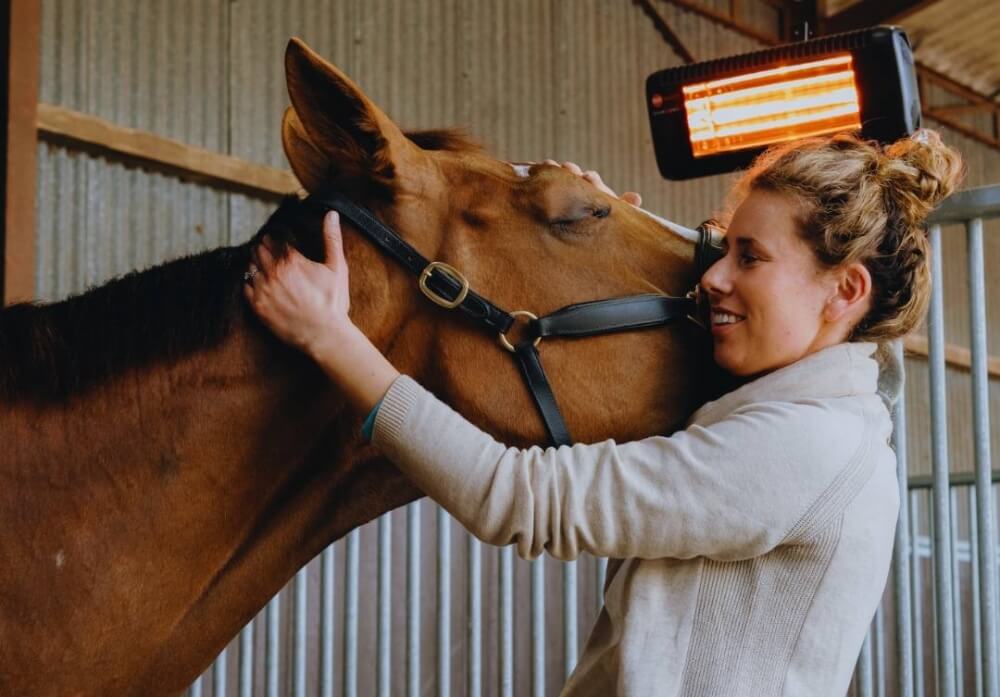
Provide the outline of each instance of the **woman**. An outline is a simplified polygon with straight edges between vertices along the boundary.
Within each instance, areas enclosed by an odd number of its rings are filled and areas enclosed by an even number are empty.
[[[478,429],[391,366],[348,319],[348,275],[335,213],[325,219],[328,264],[316,264],[295,253],[278,264],[265,244],[254,250],[259,275],[245,290],[251,305],[278,335],[311,355],[361,411],[373,443],[476,536],[495,545],[517,543],[519,555],[573,559],[582,551],[611,558],[603,608],[564,695],[843,695],[887,577],[899,504],[889,410],[900,380],[889,351],[876,352],[877,344],[900,337],[920,323],[929,297],[929,247],[921,221],[958,184],[962,160],[930,131],[884,148],[843,135],[784,144],[762,154],[734,189],[724,255],[700,280],[710,299],[715,362],[745,384],[698,409],[682,432],[619,445],[612,441],[555,448],[509,449]]]

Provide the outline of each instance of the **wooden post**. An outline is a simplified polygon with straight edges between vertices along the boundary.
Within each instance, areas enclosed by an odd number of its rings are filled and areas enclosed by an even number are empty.
[[[35,225],[36,154],[37,143],[36,122],[40,54],[39,45],[40,23],[40,0],[7,0],[3,5],[7,50],[2,68],[4,112],[2,134],[4,162],[2,177],[2,218],[0,222],[0,303],[5,305],[35,297],[36,238]]]

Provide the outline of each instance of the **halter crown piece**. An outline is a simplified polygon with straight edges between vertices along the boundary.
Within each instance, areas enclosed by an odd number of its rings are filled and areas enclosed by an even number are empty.
[[[553,446],[568,445],[573,442],[541,363],[538,346],[543,337],[584,337],[615,332],[661,326],[686,317],[703,326],[700,320],[699,295],[696,289],[682,298],[656,294],[645,294],[571,304],[540,318],[525,310],[507,312],[475,292],[460,271],[443,262],[427,260],[393,230],[377,219],[370,210],[351,201],[338,191],[327,190],[309,195],[306,202],[326,210],[335,210],[352,222],[367,239],[418,277],[419,290],[431,301],[446,309],[457,309],[489,330],[497,333],[501,345],[516,357],[530,393],[537,406]],[[720,256],[718,241],[709,225],[699,226],[695,262],[700,272]],[[517,319],[524,319],[525,328],[516,344],[506,336]]]

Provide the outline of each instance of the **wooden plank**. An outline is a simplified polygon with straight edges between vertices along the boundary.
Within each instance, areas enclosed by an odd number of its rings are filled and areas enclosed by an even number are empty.
[[[6,9],[9,13],[9,20],[6,27],[9,51],[5,68],[6,84],[6,122],[4,126],[6,156],[4,174],[3,227],[0,233],[0,250],[2,254],[2,281],[0,285],[0,301],[5,305],[32,299],[35,294],[36,239],[35,222],[36,150],[35,110],[37,103],[39,71],[40,0],[10,0]]]
[[[649,17],[657,31],[664,40],[684,62],[688,64],[696,62],[695,57],[669,25],[651,4],[649,0],[633,0],[633,3],[639,6],[645,14]]]
[[[996,112],[1000,112],[1000,104],[993,104],[978,102],[977,103],[961,104],[952,104],[929,107],[925,107],[925,114],[933,118],[938,114],[942,114],[946,116],[973,113],[986,110],[991,110]]]
[[[821,34],[832,34],[884,24],[894,24],[909,15],[939,1],[940,0],[862,0],[821,21]]]
[[[716,23],[736,31],[744,35],[757,40],[766,45],[773,45],[779,42],[779,37],[763,33],[755,28],[735,19],[724,13],[691,0],[662,0],[680,8],[706,18]]]
[[[948,365],[968,371],[971,369],[971,353],[968,348],[949,343],[945,347],[945,360]],[[928,340],[926,336],[913,334],[904,337],[904,349],[907,354],[915,356],[927,358],[929,351]],[[1000,378],[1000,357],[990,355],[987,360],[987,368],[990,378]]]
[[[101,151],[107,151],[160,166],[194,180],[231,187],[271,199],[294,192],[302,188],[290,171],[258,164],[224,154],[203,149],[144,131],[121,126],[88,114],[77,112],[63,107],[42,103],[37,105],[37,127],[41,137],[57,141],[67,140],[76,145]]]

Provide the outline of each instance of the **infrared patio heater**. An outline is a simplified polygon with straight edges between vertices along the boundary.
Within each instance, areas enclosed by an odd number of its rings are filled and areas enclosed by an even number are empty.
[[[862,137],[888,142],[913,133],[920,125],[920,106],[913,55],[906,35],[900,28],[882,26],[780,46],[750,53],[662,70],[647,77],[646,97],[656,159],[660,173],[665,179],[680,180],[729,172],[745,167],[767,146],[784,141],[842,131],[860,132]]]

